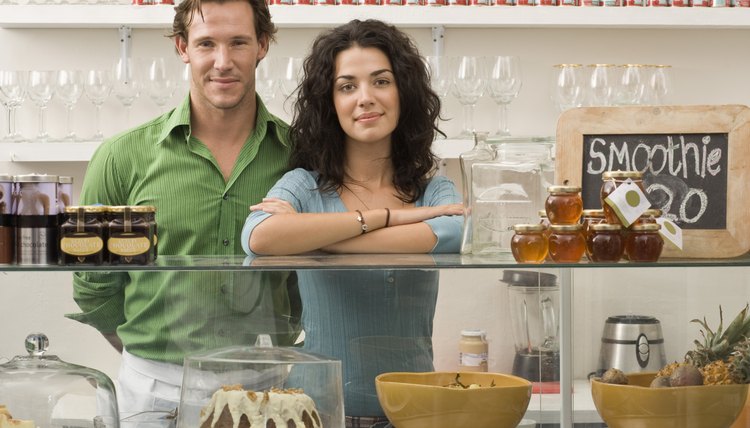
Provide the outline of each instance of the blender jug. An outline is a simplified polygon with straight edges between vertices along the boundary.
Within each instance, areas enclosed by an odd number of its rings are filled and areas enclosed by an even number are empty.
[[[506,283],[508,287],[511,320],[515,345],[515,354],[512,373],[533,382],[559,382],[559,323],[557,313],[559,309],[559,287],[556,276],[552,274],[533,271],[505,270],[501,282]]]

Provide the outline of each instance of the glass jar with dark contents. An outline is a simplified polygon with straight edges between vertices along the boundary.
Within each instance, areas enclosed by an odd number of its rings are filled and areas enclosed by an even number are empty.
[[[589,225],[589,231],[586,237],[586,253],[590,261],[595,262],[617,262],[622,258],[625,243],[621,225],[616,225],[603,223]]]
[[[104,261],[105,228],[100,220],[107,208],[103,206],[66,206],[63,214],[64,222],[60,228],[60,265],[101,265]]]
[[[584,209],[581,218],[582,230],[585,236],[588,234],[589,229],[592,224],[596,224],[604,222],[604,213],[603,209]]]
[[[515,233],[511,240],[511,251],[516,261],[520,263],[542,263],[545,259],[548,253],[548,241],[545,234],[546,228],[541,224],[517,224],[512,227]]]
[[[658,224],[641,224],[631,226],[625,241],[625,252],[629,260],[635,262],[657,262],[662,252],[664,242],[662,237],[659,232],[661,226]]]
[[[642,180],[642,173],[637,171],[605,171],[602,175],[602,184],[600,192],[600,198],[605,217],[607,223],[614,224],[621,224],[621,222],[614,210],[604,200],[615,190],[629,179],[645,193],[645,189]]]
[[[554,262],[561,262],[576,263],[580,260],[584,253],[586,244],[582,231],[582,227],[580,224],[568,225],[557,225],[553,224],[550,226],[549,245],[549,255]]]
[[[632,224],[657,224],[656,219],[662,217],[662,211],[659,209],[648,209]]]
[[[548,196],[545,202],[545,209],[549,220],[551,224],[575,224],[579,222],[583,207],[583,202],[580,193],[582,187],[555,185],[548,188]]]
[[[113,206],[108,208],[110,219],[107,246],[110,264],[114,265],[127,264],[139,264],[144,265],[153,262],[153,232],[148,217],[149,207],[133,206]]]

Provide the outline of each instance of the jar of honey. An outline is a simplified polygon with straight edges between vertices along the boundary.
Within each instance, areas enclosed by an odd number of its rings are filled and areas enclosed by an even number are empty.
[[[64,222],[60,228],[60,265],[101,265],[104,261],[105,228],[101,221],[101,217],[108,208],[103,206],[71,206],[64,207]]]
[[[584,236],[587,236],[589,229],[592,224],[596,224],[604,222],[604,213],[603,209],[585,209],[582,213],[581,219],[582,229]]]
[[[577,263],[581,258],[585,252],[586,244],[582,231],[582,227],[580,224],[566,225],[560,225],[552,224],[550,227],[549,244],[549,252],[551,259],[555,262]]]
[[[586,237],[586,253],[590,261],[595,262],[617,262],[621,259],[624,252],[625,243],[625,239],[621,232],[622,228],[621,225],[603,223],[589,225],[589,231]]]
[[[605,216],[606,222],[612,224],[622,224],[614,211],[604,200],[616,189],[627,180],[629,179],[645,193],[645,189],[642,180],[642,173],[637,171],[605,171],[602,175],[602,180],[603,180],[600,192],[600,197]]]
[[[148,216],[151,207],[143,206],[113,206],[108,208],[111,220],[109,224],[109,234],[107,242],[107,249],[109,253],[109,261],[111,265],[132,264],[144,265],[153,262],[153,232]]]
[[[580,193],[582,187],[557,185],[548,187],[548,196],[545,202],[545,209],[549,220],[551,224],[575,224],[579,222],[583,208],[583,202]]]
[[[655,262],[659,259],[664,243],[662,236],[658,233],[661,227],[659,224],[648,224],[632,225],[625,239],[625,252],[629,260],[635,262]]]
[[[548,255],[548,241],[545,234],[546,230],[545,226],[541,224],[517,224],[512,227],[515,233],[511,240],[511,251],[516,261],[520,263],[542,263]]]
[[[648,209],[632,224],[657,224],[656,219],[662,216],[662,211],[658,209]]]

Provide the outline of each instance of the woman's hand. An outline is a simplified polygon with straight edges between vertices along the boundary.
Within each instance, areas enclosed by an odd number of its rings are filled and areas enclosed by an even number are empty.
[[[263,198],[261,203],[249,206],[251,211],[262,211],[271,214],[297,213],[295,209],[288,201],[282,199],[276,198]]]

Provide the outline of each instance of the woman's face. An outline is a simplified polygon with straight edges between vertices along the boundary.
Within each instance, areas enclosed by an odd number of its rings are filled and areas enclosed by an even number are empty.
[[[379,49],[354,46],[339,53],[336,58],[333,88],[333,100],[339,122],[346,136],[347,143],[355,142],[372,144],[382,142],[390,144],[391,135],[397,126],[400,114],[399,96],[394,74],[388,57]]]

